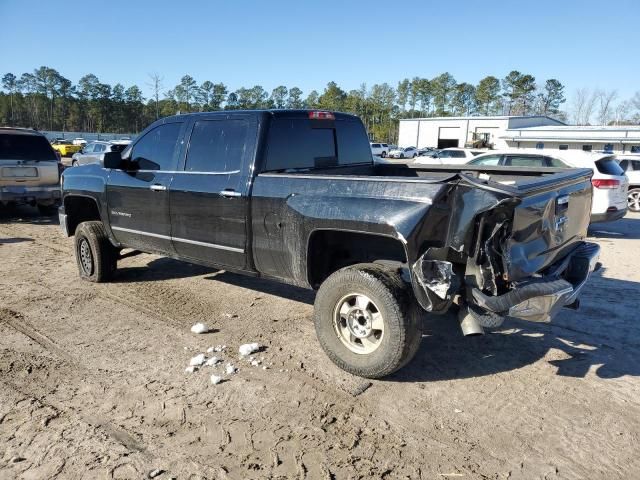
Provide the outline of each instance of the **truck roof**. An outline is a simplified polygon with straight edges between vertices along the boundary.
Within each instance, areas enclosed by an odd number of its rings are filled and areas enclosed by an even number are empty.
[[[319,109],[257,109],[255,110],[223,110],[207,112],[199,112],[180,114],[165,118],[170,118],[194,116],[206,116],[214,114],[225,115],[241,113],[242,114],[251,114],[260,115],[269,114],[275,117],[292,117],[309,118],[309,112],[324,112],[332,114],[337,118],[352,119],[359,118],[355,115],[341,112]]]

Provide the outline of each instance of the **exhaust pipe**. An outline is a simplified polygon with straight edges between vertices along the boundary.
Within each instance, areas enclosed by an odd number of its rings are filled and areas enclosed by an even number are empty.
[[[472,336],[483,335],[484,333],[482,326],[478,322],[474,316],[469,310],[467,306],[461,307],[459,312],[458,317],[460,324],[461,329],[464,336]]]

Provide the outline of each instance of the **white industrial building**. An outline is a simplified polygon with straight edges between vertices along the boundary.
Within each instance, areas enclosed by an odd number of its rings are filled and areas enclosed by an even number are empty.
[[[640,127],[629,126],[617,127],[569,126],[558,120],[545,116],[486,116],[484,117],[437,117],[400,120],[398,143],[400,147],[414,146],[418,148],[431,147],[439,148],[462,147],[481,137],[487,140],[494,149],[515,148],[530,148],[562,150],[575,149],[589,151],[602,151],[616,153],[640,153]]]

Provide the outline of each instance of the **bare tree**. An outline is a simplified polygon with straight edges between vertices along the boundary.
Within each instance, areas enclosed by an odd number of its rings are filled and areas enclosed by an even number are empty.
[[[156,72],[148,74],[150,81],[146,83],[152,90],[152,95],[155,101],[156,119],[160,118],[159,117],[159,99],[161,91],[163,88],[163,77]]]
[[[574,124],[579,125],[586,125],[590,124],[591,117],[593,116],[594,109],[598,98],[595,92],[591,92],[591,90],[587,88],[581,88],[576,90],[572,100],[572,105],[571,112]]]
[[[614,111],[614,107],[613,103],[617,96],[617,90],[612,90],[608,91],[604,90],[595,90],[594,95],[598,101],[598,105],[599,105],[597,118],[600,125],[606,125],[609,121]]]
[[[624,122],[628,121],[629,114],[632,109],[632,101],[627,100],[619,103],[615,108],[614,113],[614,124],[617,126],[621,125]]]

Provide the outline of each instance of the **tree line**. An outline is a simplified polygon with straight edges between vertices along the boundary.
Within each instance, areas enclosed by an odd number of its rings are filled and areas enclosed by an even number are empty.
[[[150,74],[146,87],[150,95],[146,98],[138,85],[125,86],[119,82],[112,86],[102,82],[93,74],[84,75],[75,85],[53,68],[43,66],[20,76],[4,73],[0,95],[0,124],[35,128],[43,130],[136,133],[158,118],[178,113],[243,109],[315,108],[348,112],[361,116],[373,139],[392,142],[396,140],[398,119],[434,116],[490,115],[495,114],[517,115],[540,114],[566,119],[566,113],[560,109],[565,100],[564,86],[558,79],[549,79],[539,85],[533,75],[513,71],[503,78],[487,76],[475,84],[459,82],[447,72],[430,79],[417,77],[400,81],[395,87],[387,83],[369,86],[363,83],[357,90],[344,90],[334,82],[329,82],[322,91],[312,90],[306,94],[298,87],[278,86],[269,92],[259,85],[231,90],[223,83],[206,80],[200,83],[190,75],[184,75],[176,86],[165,89],[164,80],[159,74]]]

